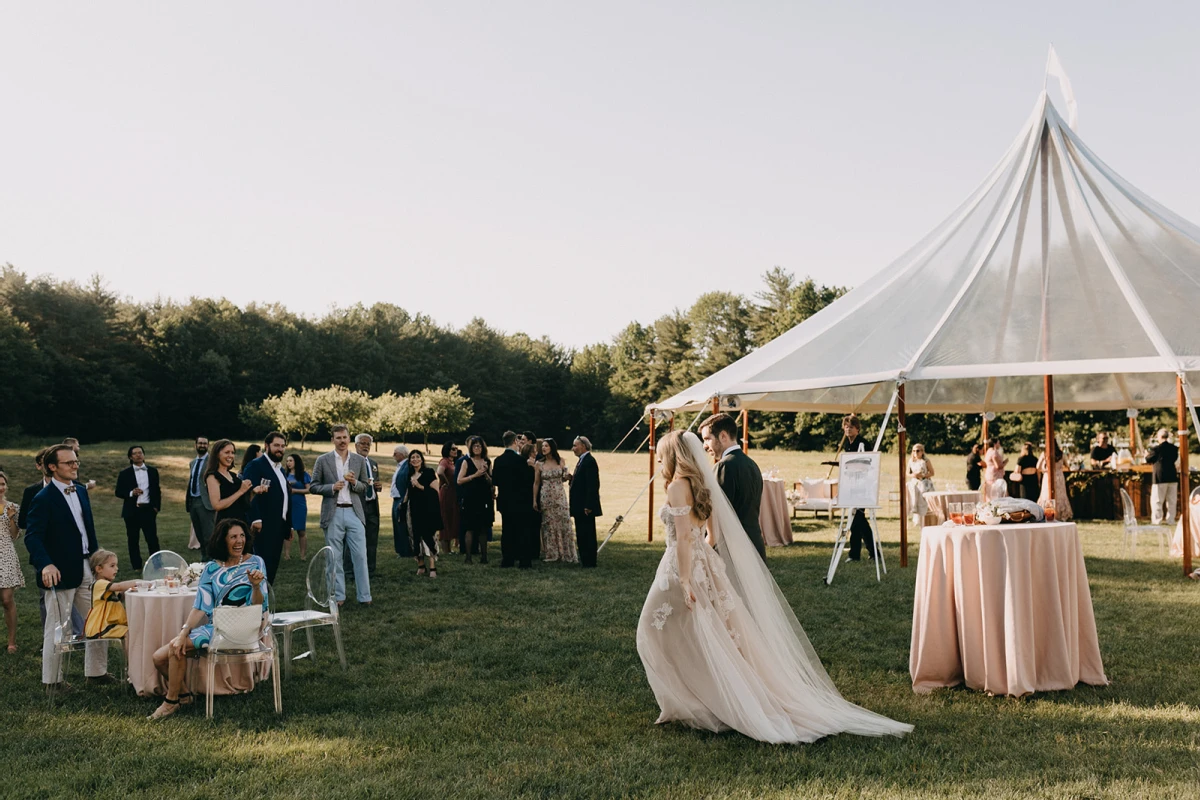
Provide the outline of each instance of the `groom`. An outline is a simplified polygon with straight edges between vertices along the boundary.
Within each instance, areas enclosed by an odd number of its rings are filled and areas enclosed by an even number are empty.
[[[717,480],[734,509],[744,530],[760,556],[765,562],[765,550],[759,517],[763,487],[762,475],[758,465],[741,450],[737,437],[738,433],[736,421],[726,413],[719,413],[704,420],[700,429],[705,448],[714,459]]]

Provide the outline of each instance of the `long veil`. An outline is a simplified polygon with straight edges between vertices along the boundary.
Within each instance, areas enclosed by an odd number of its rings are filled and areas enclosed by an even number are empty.
[[[711,521],[717,549],[724,564],[728,580],[743,603],[759,635],[754,637],[766,651],[747,654],[747,659],[757,661],[776,679],[770,682],[790,695],[781,699],[786,706],[802,706],[806,716],[825,716],[824,722],[832,727],[831,733],[840,731],[871,735],[902,735],[913,728],[860,707],[843,699],[827,673],[787,600],[755,549],[712,471],[705,468],[706,454],[699,438],[689,431],[683,434],[682,439],[690,455],[699,466],[712,501]]]

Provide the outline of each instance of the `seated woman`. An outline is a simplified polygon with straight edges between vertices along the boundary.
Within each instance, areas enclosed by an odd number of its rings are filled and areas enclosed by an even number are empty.
[[[235,519],[226,519],[217,524],[207,549],[213,560],[206,564],[201,576],[195,603],[178,635],[156,652],[153,657],[156,669],[167,678],[168,686],[163,702],[148,718],[160,719],[175,713],[182,703],[190,702],[191,694],[181,695],[186,673],[187,658],[190,653],[207,649],[213,635],[212,614],[216,605],[243,606],[251,604],[267,607],[267,583],[265,577],[266,566],[262,558],[249,553],[252,541],[246,523]]]
[[[909,509],[914,518],[914,524],[918,527],[924,524],[924,518],[929,509],[923,493],[935,490],[933,482],[934,470],[932,463],[926,456],[924,446],[920,444],[913,444],[907,468],[909,477],[907,484]]]

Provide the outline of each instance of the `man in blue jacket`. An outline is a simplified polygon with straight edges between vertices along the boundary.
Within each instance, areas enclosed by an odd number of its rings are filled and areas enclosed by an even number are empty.
[[[265,561],[268,582],[273,583],[279,566],[284,541],[292,537],[290,510],[290,490],[282,470],[285,445],[285,438],[281,432],[273,431],[265,437],[263,453],[248,465],[241,477],[252,481],[253,493],[250,516],[251,528],[254,536],[253,551]]]

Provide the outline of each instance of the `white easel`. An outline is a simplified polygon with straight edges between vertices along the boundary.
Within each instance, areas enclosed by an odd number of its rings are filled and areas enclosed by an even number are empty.
[[[834,506],[841,511],[838,532],[830,564],[825,579],[826,586],[831,584],[846,546],[855,515],[860,510],[865,511],[872,534],[872,545],[877,581],[887,572],[881,549],[877,516],[881,454],[877,451],[841,453],[839,457],[839,474],[838,497]]]

